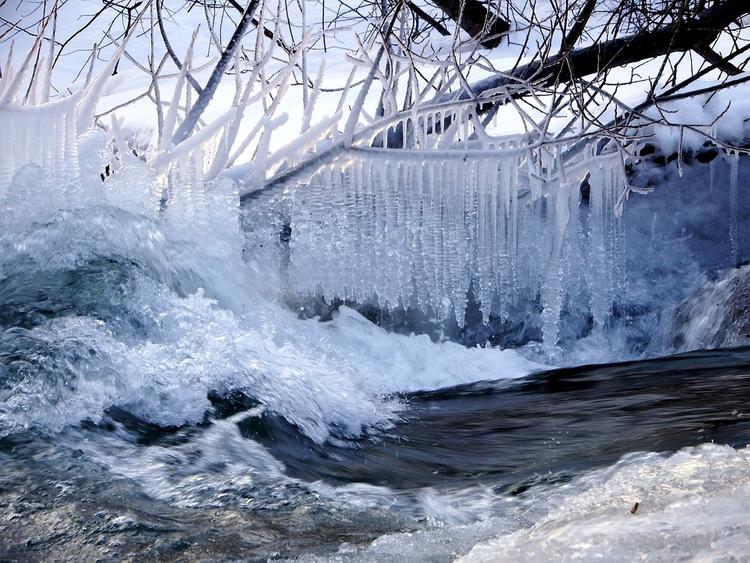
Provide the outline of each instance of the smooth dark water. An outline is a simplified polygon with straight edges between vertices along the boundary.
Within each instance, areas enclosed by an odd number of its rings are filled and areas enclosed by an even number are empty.
[[[669,452],[708,441],[742,447],[750,441],[750,348],[689,353],[668,358],[549,371],[512,381],[486,382],[402,396],[407,405],[395,427],[365,438],[317,445],[282,418],[259,409],[257,401],[239,392],[210,395],[214,408],[201,425],[162,428],[115,407],[101,423],[85,423],[57,434],[20,432],[0,440],[0,559],[118,559],[126,557],[147,560],[222,559],[259,559],[335,552],[343,541],[360,546],[385,533],[423,529],[429,525],[413,505],[421,490],[463,490],[481,484],[499,497],[528,495],[547,484],[564,482],[594,468],[610,465],[626,454],[637,451]],[[246,484],[241,478],[243,470],[230,470],[232,456],[242,456],[241,441],[260,443],[283,467],[281,476],[271,471]],[[386,498],[384,502],[352,503],[337,496],[363,484],[379,487],[364,495]],[[119,471],[117,463],[136,459],[127,470]],[[248,475],[259,461],[246,459]],[[137,457],[144,452],[159,452],[157,456]],[[160,490],[173,490],[175,494],[160,496]],[[234,427],[239,427],[239,438],[232,438]]]
[[[632,451],[669,451],[710,441],[741,447],[750,441],[750,348],[689,353],[667,358],[597,366],[586,366],[545,372],[510,382],[484,382],[405,396],[409,406],[403,421],[389,434],[370,441],[361,441],[353,448],[316,448],[277,420],[251,420],[240,425],[244,434],[265,444],[296,475],[307,480],[324,479],[334,482],[360,481],[403,489],[444,484],[463,485],[482,481],[509,492],[517,492],[541,478],[548,479],[611,463]]]

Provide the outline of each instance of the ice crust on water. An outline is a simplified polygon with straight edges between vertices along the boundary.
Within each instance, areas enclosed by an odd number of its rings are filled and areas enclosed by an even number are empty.
[[[462,563],[517,560],[540,561],[577,559],[588,560],[679,560],[688,557],[692,560],[744,560],[750,548],[750,528],[746,516],[750,508],[750,453],[746,447],[736,450],[728,446],[708,444],[693,448],[686,448],[666,458],[659,454],[638,453],[626,456],[613,467],[598,471],[549,491],[549,513],[532,526],[479,545],[458,561]],[[635,515],[629,511],[635,502],[641,503]]]
[[[289,285],[294,292],[362,302],[375,301],[386,308],[411,307],[431,312],[441,320],[453,315],[462,326],[470,286],[486,322],[491,313],[507,319],[509,308],[522,296],[533,300],[535,295],[542,295],[544,342],[554,348],[559,338],[559,319],[566,300],[583,274],[596,326],[603,327],[618,289],[620,249],[619,199],[626,183],[620,154],[594,156],[590,150],[572,166],[560,165],[561,148],[530,149],[520,137],[469,150],[441,151],[437,156],[425,151],[375,149],[356,151],[323,168],[306,184],[289,193],[253,217],[253,222],[271,223],[275,214],[291,225],[288,264]],[[587,178],[590,193],[587,213],[582,212],[581,183]]]
[[[533,493],[507,497],[494,496],[489,489],[465,489],[459,492],[442,491],[430,504],[434,507],[441,499],[444,507],[439,513],[442,523],[432,529],[381,536],[365,548],[345,544],[332,556],[302,556],[302,561],[373,561],[384,562],[453,560],[463,563],[475,562],[601,560],[625,561],[640,560],[672,561],[685,559],[703,561],[745,560],[750,546],[750,527],[746,516],[750,507],[750,453],[747,448],[736,449],[726,446],[706,444],[683,449],[671,455],[641,452],[626,455],[611,467],[590,471],[565,483],[532,489]],[[487,519],[467,524],[451,521],[451,511],[483,511],[492,513]],[[641,503],[635,515],[629,512],[635,502]]]

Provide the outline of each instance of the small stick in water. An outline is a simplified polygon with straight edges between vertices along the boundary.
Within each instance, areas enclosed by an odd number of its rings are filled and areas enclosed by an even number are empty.
[[[635,502],[630,511],[631,514],[635,514],[639,507],[639,502]]]

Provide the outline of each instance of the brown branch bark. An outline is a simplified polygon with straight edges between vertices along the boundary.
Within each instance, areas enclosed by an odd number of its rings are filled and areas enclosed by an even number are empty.
[[[406,3],[410,10],[416,15],[422,19],[435,29],[443,36],[447,36],[451,34],[442,24],[433,18],[412,1],[408,0]]]
[[[494,48],[501,42],[502,36],[510,30],[510,23],[505,20],[498,15],[488,10],[484,3],[478,0],[433,0],[434,4],[444,12],[452,19],[466,32],[471,36],[479,39],[482,45],[487,48]]]
[[[746,0],[725,0],[715,4],[690,20],[673,23],[654,30],[647,30],[628,36],[614,39],[553,56],[544,61],[527,64],[506,73],[480,81],[471,87],[477,95],[487,90],[509,86],[526,85],[529,89],[535,87],[550,87],[562,82],[567,82],[590,75],[598,75],[612,68],[629,64],[675,52],[683,52],[703,45],[708,46],[717,38],[720,32],[742,16],[750,14],[750,2]],[[463,100],[469,97],[464,93]]]
[[[742,71],[730,62],[723,58],[707,45],[699,45],[694,50],[699,55],[708,63],[716,67],[727,75],[734,76],[742,73]]]

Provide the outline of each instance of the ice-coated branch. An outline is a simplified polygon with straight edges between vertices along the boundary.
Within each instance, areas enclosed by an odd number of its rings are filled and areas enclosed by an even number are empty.
[[[111,59],[100,72],[98,76],[85,88],[77,113],[77,130],[82,132],[92,126],[94,118],[96,106],[106,82],[123,53],[129,41],[136,32],[137,24],[148,9],[150,4],[149,0],[136,16],[133,24],[115,53]]]
[[[13,102],[28,71],[32,61],[41,47],[41,43],[43,39],[44,31],[51,18],[47,18],[43,23],[40,31],[32,47],[28,52],[17,72],[14,74],[7,72],[5,77],[3,83],[7,82],[0,97],[0,105],[5,105]]]
[[[313,89],[305,108],[301,129],[301,133],[304,133],[310,126],[312,116],[319,94],[321,85],[323,80],[323,76],[325,65],[325,59],[323,59],[320,64],[316,77]]]
[[[54,51],[57,28],[57,6],[53,10],[51,15],[52,19],[52,34],[49,43],[49,51],[47,59],[45,78],[42,87],[41,102],[44,103],[48,102],[50,98],[50,93],[52,77],[52,72],[54,56]]]
[[[185,57],[184,63],[180,72],[178,80],[175,86],[170,104],[164,120],[162,135],[160,142],[160,148],[166,149],[176,125],[180,97],[181,97],[185,79],[188,71],[188,67],[192,58],[192,54],[197,33],[197,30],[194,32]]]
[[[382,45],[377,54],[366,79],[358,94],[347,121],[344,130],[344,135],[343,142],[344,146],[348,148],[351,144],[354,135],[354,131],[363,107],[366,96],[375,77],[381,59],[386,49]]]
[[[293,161],[310,146],[323,137],[333,127],[339,122],[342,116],[342,112],[338,112],[331,117],[327,117],[323,119],[317,124],[311,127],[305,132],[295,139],[269,156],[266,162],[266,167],[271,168],[276,164],[285,160]]]
[[[208,124],[199,131],[172,149],[163,152],[152,161],[152,166],[155,170],[160,171],[164,170],[170,163],[186,156],[199,147],[208,141],[230,122],[236,111],[236,108],[232,107],[214,121]]]
[[[177,145],[186,139],[192,132],[198,121],[213,97],[234,54],[251,22],[252,16],[259,3],[259,0],[250,0],[231,38],[220,59],[209,78],[205,87],[200,93],[197,100],[189,110],[184,120],[172,137],[173,144]]]

